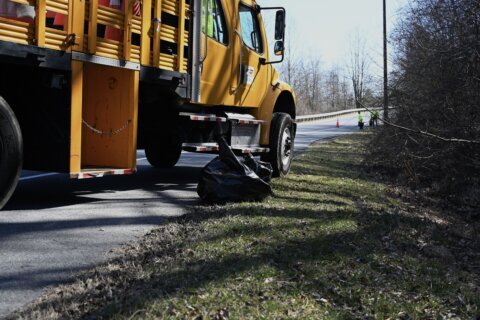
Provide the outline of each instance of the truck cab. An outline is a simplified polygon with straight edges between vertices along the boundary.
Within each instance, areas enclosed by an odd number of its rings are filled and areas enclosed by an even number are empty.
[[[275,176],[287,175],[290,167],[295,133],[295,96],[291,87],[280,80],[274,64],[282,61],[284,52],[285,8],[264,8],[253,0],[0,0],[0,208],[6,203],[14,190],[22,169],[67,173],[72,178],[91,178],[114,174],[135,173],[137,149],[144,149],[148,160],[154,167],[174,167],[182,151],[218,153],[217,137],[222,135],[238,155],[253,153],[272,163]],[[276,15],[275,33],[268,35],[261,14],[271,9]],[[275,52],[268,52],[270,35],[275,41]]]

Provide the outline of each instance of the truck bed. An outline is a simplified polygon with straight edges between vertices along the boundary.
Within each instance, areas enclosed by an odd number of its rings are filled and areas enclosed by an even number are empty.
[[[121,0],[0,0],[0,37],[0,41],[44,48],[69,53],[76,53],[72,59],[85,59],[89,56],[105,58],[103,62],[113,64],[117,61],[129,62],[131,66],[142,66],[177,72],[186,73],[188,68],[190,16],[190,0],[135,0],[131,1]],[[1,8],[16,8],[16,10],[2,10]],[[24,16],[25,11],[31,14]]]
[[[140,84],[144,93],[154,92],[157,96],[161,90],[174,91],[180,98],[189,99],[189,60],[193,14],[190,7],[191,0],[0,0],[0,95],[8,100],[20,123],[25,143],[24,162],[26,169],[65,172],[77,178],[130,173],[135,171],[137,142]],[[29,95],[20,94],[21,89]]]

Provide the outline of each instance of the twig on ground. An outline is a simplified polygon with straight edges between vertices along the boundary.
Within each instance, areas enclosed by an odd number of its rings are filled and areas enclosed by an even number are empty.
[[[146,311],[145,309],[141,309],[136,311],[128,318],[128,320],[132,320],[134,317],[143,312],[147,312]]]

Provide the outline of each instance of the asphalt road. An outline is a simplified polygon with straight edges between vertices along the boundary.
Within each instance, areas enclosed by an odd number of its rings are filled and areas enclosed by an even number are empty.
[[[145,159],[143,151],[138,151],[138,173],[132,176],[120,176],[89,180],[71,180],[65,175],[49,173],[23,172],[19,185],[12,199],[0,214],[0,318],[38,297],[46,287],[70,281],[77,272],[90,268],[115,255],[115,248],[140,237],[159,224],[167,217],[182,215],[187,207],[198,202],[196,191],[197,180],[200,170],[214,156],[184,153],[176,167],[168,170],[153,169]],[[340,119],[340,128],[335,127],[336,119],[331,119],[299,124],[296,141],[295,151],[299,152],[315,141],[350,133],[358,130],[356,116],[345,116]]]

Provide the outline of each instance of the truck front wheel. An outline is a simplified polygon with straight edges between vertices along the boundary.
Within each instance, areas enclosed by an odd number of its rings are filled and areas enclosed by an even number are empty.
[[[288,113],[274,113],[272,118],[270,136],[270,152],[265,159],[272,164],[274,177],[286,176],[289,173],[293,157],[294,143],[294,134],[295,136],[293,120]]]
[[[19,124],[13,112],[7,102],[0,96],[0,210],[5,205],[10,198],[18,182],[22,167],[23,157],[23,143],[22,136]]]

